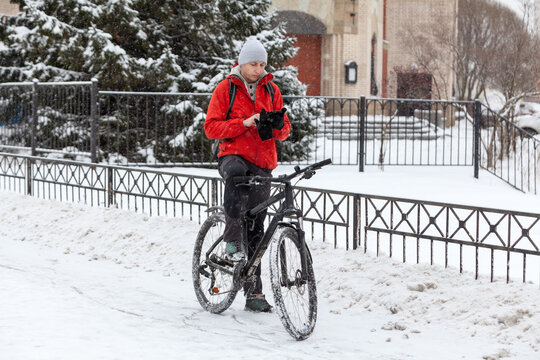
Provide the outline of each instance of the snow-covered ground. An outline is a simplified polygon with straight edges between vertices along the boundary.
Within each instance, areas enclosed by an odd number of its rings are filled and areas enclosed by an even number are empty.
[[[297,343],[287,334],[275,314],[255,314],[243,311],[242,295],[222,316],[202,311],[194,295],[191,282],[191,252],[199,225],[184,219],[148,216],[117,209],[92,208],[83,205],[54,202],[0,191],[0,279],[0,354],[7,359],[125,359],[238,358],[261,358],[450,359],[540,359],[540,291],[537,284],[505,283],[500,279],[490,284],[484,277],[476,282],[471,274],[436,266],[403,264],[388,258],[333,248],[316,237],[310,244],[314,258],[319,298],[319,314],[315,332],[307,341]],[[538,212],[538,197],[521,194],[482,171],[480,180],[471,180],[472,168],[409,168],[387,167],[383,173],[370,166],[365,173],[352,176],[351,168],[332,166],[302,184],[384,195],[422,198],[435,201],[476,202],[501,208],[519,207],[523,210]],[[186,172],[206,173],[206,170],[182,169]],[[286,172],[291,168],[282,165],[276,173]],[[271,300],[269,286],[265,278],[265,287]],[[267,274],[264,258],[263,277]]]

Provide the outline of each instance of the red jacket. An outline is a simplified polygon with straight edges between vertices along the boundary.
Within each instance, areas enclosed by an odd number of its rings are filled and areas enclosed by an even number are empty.
[[[277,165],[277,155],[275,139],[282,141],[288,137],[291,127],[286,114],[283,128],[279,130],[273,129],[273,138],[263,142],[258,134],[256,126],[246,128],[243,124],[243,120],[255,114],[260,113],[263,108],[267,111],[280,110],[283,106],[282,96],[278,87],[272,83],[275,92],[273,104],[265,85],[274,78],[271,74],[267,74],[258,82],[256,90],[256,102],[253,102],[242,80],[235,76],[226,76],[237,85],[237,93],[229,116],[229,120],[225,121],[226,113],[229,107],[229,85],[227,79],[219,83],[213,93],[208,109],[204,127],[207,137],[211,139],[227,139],[220,143],[218,157],[234,154],[239,156],[261,168],[270,169],[275,169]]]

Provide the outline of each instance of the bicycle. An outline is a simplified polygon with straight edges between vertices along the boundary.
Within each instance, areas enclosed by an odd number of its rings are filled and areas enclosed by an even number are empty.
[[[233,181],[239,186],[253,186],[267,182],[282,184],[282,190],[265,201],[250,209],[242,209],[243,236],[242,241],[246,243],[248,225],[257,214],[271,206],[282,201],[264,234],[251,257],[235,263],[229,260],[226,254],[223,233],[225,226],[225,214],[222,206],[210,207],[207,212],[212,213],[202,225],[195,243],[192,266],[193,280],[196,296],[203,309],[216,314],[224,311],[230,307],[238,292],[245,283],[253,283],[255,277],[254,273],[267,249],[270,247],[270,280],[277,312],[287,332],[297,340],[304,340],[313,332],[317,316],[317,297],[312,258],[305,241],[302,211],[294,206],[292,179],[301,176],[299,180],[311,178],[317,170],[331,163],[330,158],[302,169],[297,165],[292,174],[275,177],[246,176],[236,177]]]

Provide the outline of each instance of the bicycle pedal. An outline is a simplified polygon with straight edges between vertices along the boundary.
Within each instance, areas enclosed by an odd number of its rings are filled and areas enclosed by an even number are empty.
[[[245,260],[245,253],[240,251],[235,253],[226,255],[227,260],[228,260],[234,263],[237,263],[243,260]]]
[[[213,254],[210,255],[210,260],[216,264],[222,266],[228,266],[232,267],[234,266],[234,262],[229,259],[227,255],[226,255],[222,257],[218,257],[217,255]]]

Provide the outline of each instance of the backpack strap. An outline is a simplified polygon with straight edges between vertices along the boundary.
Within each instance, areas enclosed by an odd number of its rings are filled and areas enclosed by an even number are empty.
[[[226,113],[225,121],[229,120],[230,113],[232,109],[234,102],[236,96],[237,88],[236,84],[233,83],[229,77],[228,82],[229,86],[228,90],[229,100],[229,105],[228,109]],[[215,139],[212,145],[212,152],[214,156],[215,159],[218,159],[217,155],[219,152],[219,144],[224,141],[222,140],[224,139]]]
[[[265,86],[271,98],[273,105],[274,97],[275,93],[274,88],[271,81],[269,81]]]
[[[230,113],[232,109],[236,95],[237,88],[236,84],[233,83],[229,77],[228,81],[229,85],[229,107],[226,113],[226,117],[225,119],[226,121],[229,120]]]

